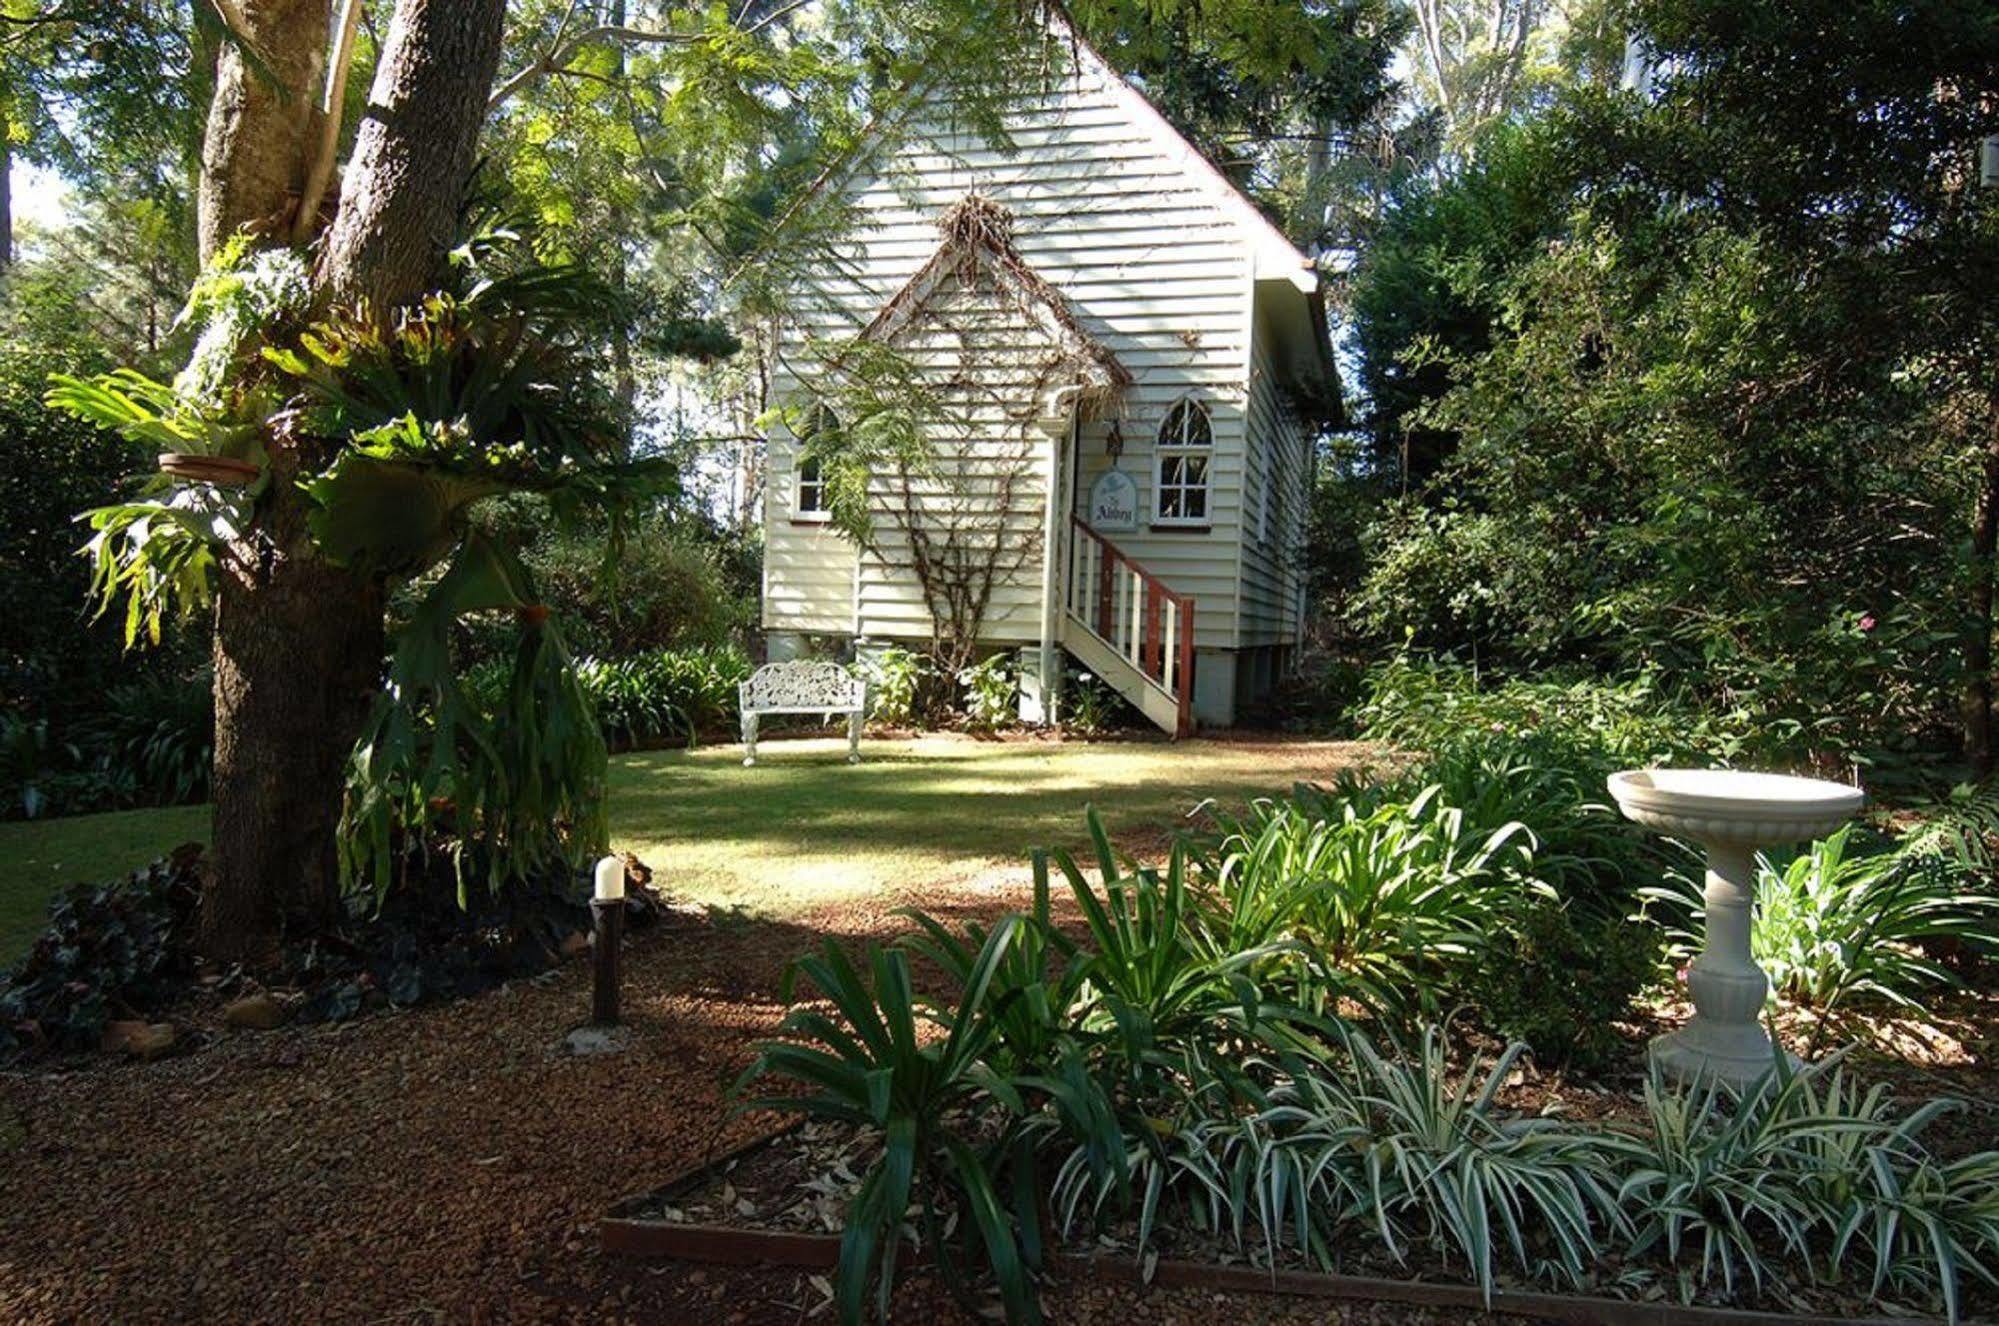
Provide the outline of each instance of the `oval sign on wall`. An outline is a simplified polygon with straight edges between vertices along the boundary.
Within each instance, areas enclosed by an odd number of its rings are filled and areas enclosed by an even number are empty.
[[[1092,528],[1102,532],[1131,532],[1138,528],[1138,491],[1135,479],[1114,468],[1097,477],[1090,491],[1088,522]]]

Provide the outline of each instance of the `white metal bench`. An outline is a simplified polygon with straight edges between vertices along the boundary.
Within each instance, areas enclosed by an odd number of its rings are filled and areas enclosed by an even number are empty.
[[[755,765],[759,717],[765,714],[822,714],[828,722],[836,713],[848,716],[849,763],[858,763],[860,737],[867,706],[867,683],[838,664],[829,662],[795,661],[766,664],[739,685],[742,737],[745,748],[744,766]]]

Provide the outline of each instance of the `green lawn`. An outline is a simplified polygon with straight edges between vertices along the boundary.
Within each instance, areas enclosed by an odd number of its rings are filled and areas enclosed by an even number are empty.
[[[971,880],[1023,862],[1031,846],[1084,844],[1083,807],[1094,802],[1125,841],[1154,841],[1206,796],[1235,801],[1285,789],[1298,778],[1327,778],[1365,750],[1336,743],[1242,744],[1222,742],[1083,744],[978,741],[942,737],[903,742],[866,742],[861,766],[844,764],[844,741],[765,741],[757,768],[742,768],[739,747],[634,753],[612,760],[613,845],[646,859],[669,891],[701,902],[783,916],[843,901]],[[67,882],[116,876],[207,832],[206,808],[184,807],[0,825],[0,964],[16,957],[40,922],[49,896]]]
[[[123,811],[61,819],[0,824],[0,966],[13,962],[44,921],[49,899],[66,884],[112,878],[137,869],[183,843],[207,840],[210,813],[206,807],[189,806],[150,810]]]

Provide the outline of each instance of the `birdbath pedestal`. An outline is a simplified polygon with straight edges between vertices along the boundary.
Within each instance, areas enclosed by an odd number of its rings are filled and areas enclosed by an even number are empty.
[[[1752,957],[1751,934],[1757,848],[1820,838],[1852,818],[1866,800],[1860,789],[1814,779],[1744,771],[1660,769],[1623,771],[1608,778],[1609,791],[1626,817],[1659,832],[1702,845],[1706,855],[1704,947],[1689,969],[1688,984],[1696,1012],[1684,1028],[1654,1038],[1649,1049],[1652,1061],[1680,1081],[1713,1077],[1733,1086],[1745,1086],[1772,1069],[1774,1046],[1760,1019],[1770,984]]]

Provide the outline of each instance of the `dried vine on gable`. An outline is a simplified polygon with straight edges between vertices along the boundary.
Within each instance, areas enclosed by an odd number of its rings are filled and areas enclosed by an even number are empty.
[[[1082,327],[1056,290],[1029,267],[1013,245],[1013,216],[999,204],[975,192],[956,204],[939,222],[945,237],[936,254],[880,311],[860,339],[902,357],[912,375],[930,379],[930,417],[921,421],[922,446],[881,455],[866,474],[866,519],[851,524],[864,549],[889,569],[913,576],[932,622],[932,646],[942,675],[952,676],[973,662],[997,594],[1038,563],[1043,553],[1042,492],[1037,480],[1044,439],[1036,435],[1064,388],[1075,391],[1082,409],[1101,409],[1114,404],[1132,379],[1118,359]]]

